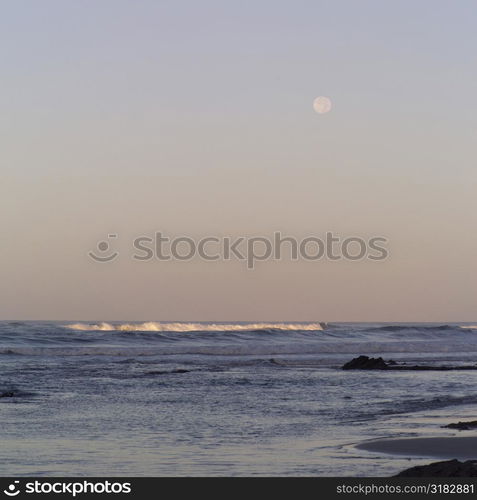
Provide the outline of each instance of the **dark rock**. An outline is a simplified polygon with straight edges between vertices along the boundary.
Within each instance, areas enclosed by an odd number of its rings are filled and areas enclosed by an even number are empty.
[[[405,470],[396,475],[395,477],[477,477],[477,460],[469,460],[461,463],[459,460],[454,459],[446,461],[437,462],[422,466],[416,466]]]
[[[342,366],[342,370],[386,370],[405,371],[403,370],[412,371],[447,371],[470,370],[477,370],[477,365],[457,366],[439,366],[417,365],[413,365],[411,366],[403,364],[400,365],[392,360],[386,363],[381,357],[377,358],[370,358],[367,356],[362,355],[353,359]]]
[[[462,430],[469,430],[476,429],[477,427],[477,420],[473,421],[469,421],[465,422],[460,421],[456,423],[451,423],[441,427],[446,428]]]
[[[12,391],[8,391],[0,394],[0,398],[8,398],[16,396],[14,395],[16,394]]]
[[[385,361],[381,357],[377,358],[371,358],[362,355],[357,358],[355,358],[348,362],[344,365],[342,367],[343,370],[384,370],[389,368]]]

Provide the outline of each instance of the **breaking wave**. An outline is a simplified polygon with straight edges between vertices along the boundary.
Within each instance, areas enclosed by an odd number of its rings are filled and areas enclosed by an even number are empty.
[[[241,324],[235,323],[231,324],[211,323],[191,323],[177,322],[173,323],[153,322],[112,324],[114,323],[101,322],[96,324],[77,323],[63,326],[66,328],[78,331],[106,331],[139,332],[239,332],[262,331],[321,331],[325,327],[324,323],[308,323],[304,324],[296,323],[261,323]]]

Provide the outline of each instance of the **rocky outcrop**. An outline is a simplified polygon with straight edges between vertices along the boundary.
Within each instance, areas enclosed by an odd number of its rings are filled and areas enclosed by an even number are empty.
[[[392,360],[385,362],[382,357],[376,358],[372,358],[362,355],[344,364],[342,367],[343,370],[387,370],[402,371],[406,370],[413,371],[446,371],[469,370],[477,370],[477,365],[453,366],[440,366],[418,365],[413,365],[399,364]]]
[[[477,429],[477,420],[473,420],[475,421],[470,421],[464,422],[460,421],[456,423],[451,423],[441,427],[446,428],[461,430],[470,430]]]
[[[422,466],[416,466],[405,470],[396,475],[395,477],[477,477],[477,460],[469,460],[461,463],[459,460],[454,459],[446,461],[437,462]]]
[[[355,358],[343,365],[342,370],[381,370],[388,369],[389,367],[395,365],[388,365],[381,357],[377,358],[371,358],[362,355],[357,358]]]

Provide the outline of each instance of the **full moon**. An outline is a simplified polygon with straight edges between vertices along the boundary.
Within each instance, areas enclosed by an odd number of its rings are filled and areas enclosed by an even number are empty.
[[[322,96],[318,96],[313,102],[313,108],[317,113],[322,114],[328,113],[331,109],[332,105],[331,101],[328,97]]]

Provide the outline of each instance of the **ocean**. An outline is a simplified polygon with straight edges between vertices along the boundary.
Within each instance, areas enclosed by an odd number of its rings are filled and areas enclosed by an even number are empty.
[[[388,437],[443,436],[457,435],[459,431],[441,428],[443,424],[477,417],[477,371],[401,371],[341,371],[342,364],[359,355],[380,356],[403,363],[468,365],[477,363],[477,326],[469,324],[288,323],[118,322],[38,321],[4,321],[0,323],[0,415],[2,426],[0,453],[0,475],[23,476],[390,476],[409,466],[430,462],[428,457],[381,455],[354,448],[365,440]]]

